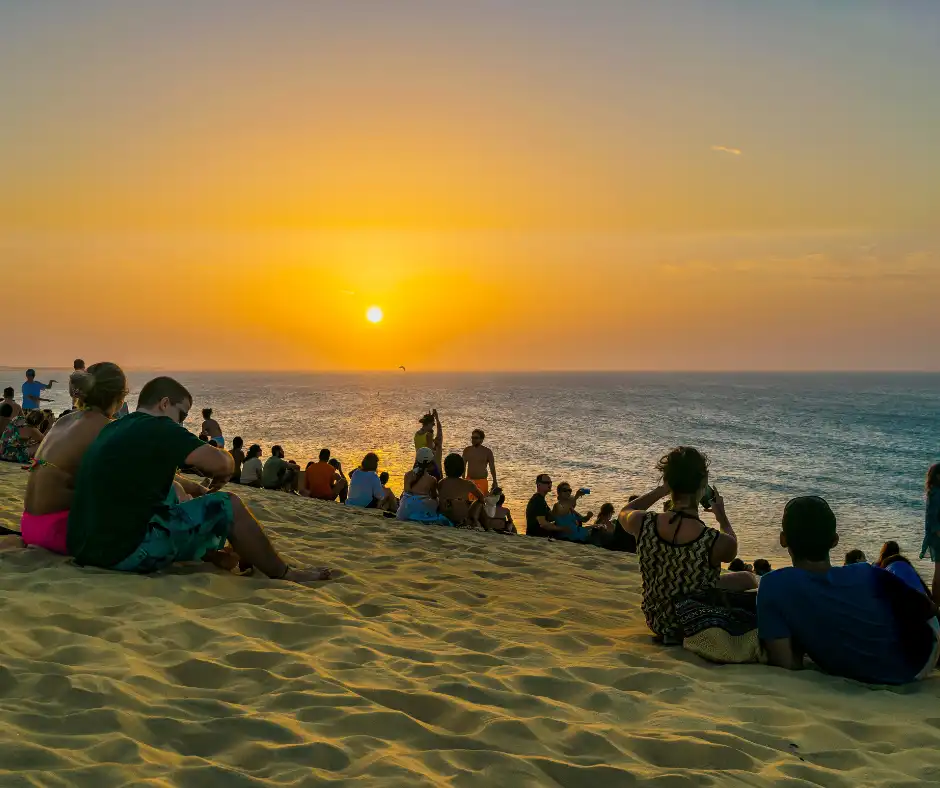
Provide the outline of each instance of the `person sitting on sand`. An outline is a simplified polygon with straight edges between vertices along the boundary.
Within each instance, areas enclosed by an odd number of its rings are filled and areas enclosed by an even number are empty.
[[[452,452],[444,459],[444,471],[445,477],[438,485],[439,512],[446,517],[457,527],[478,528],[490,529],[483,509],[483,502],[479,487],[475,482],[465,478],[466,465],[462,456]]]
[[[24,510],[21,520],[21,533],[25,545],[36,545],[60,554],[67,554],[67,529],[77,470],[86,452],[123,401],[127,393],[126,377],[119,366],[108,361],[72,373],[69,380],[69,389],[75,397],[78,409],[58,420],[43,440],[33,460],[25,493]]]
[[[747,564],[744,560],[738,557],[731,561],[728,566],[728,572],[753,572],[753,567],[751,564]]]
[[[200,430],[207,436],[209,442],[213,443],[220,448],[224,448],[225,442],[221,428],[217,421],[212,418],[214,411],[210,408],[202,409],[203,422]]]
[[[936,618],[936,608],[925,594],[916,592],[890,572],[863,562],[840,567],[831,566],[829,552],[838,545],[836,517],[825,500],[815,495],[791,499],[784,508],[780,543],[791,555],[792,566],[779,569],[762,578],[757,598],[759,635],[767,650],[768,664],[792,670],[803,669],[805,654],[824,672],[874,684],[902,684],[925,677],[934,669],[940,649],[940,626]]]
[[[57,381],[51,380],[47,383],[43,383],[35,380],[36,372],[32,369],[28,369],[25,374],[27,379],[22,385],[22,407],[23,411],[27,411],[41,409],[41,402],[48,402],[52,400],[41,397],[42,392],[52,387]]]
[[[192,406],[192,396],[179,382],[165,376],[149,381],[140,392],[136,412],[105,426],[86,452],[75,477],[75,490],[68,522],[67,548],[78,564],[130,572],[147,573],[163,569],[177,561],[198,561],[230,542],[244,564],[254,566],[269,577],[300,582],[329,579],[330,569],[293,569],[278,555],[257,521],[237,496],[220,490],[231,476],[235,466],[229,454],[201,441],[182,426]],[[209,490],[193,483],[187,491],[193,498],[180,503],[174,483],[177,468],[184,464],[198,468],[213,481]]]
[[[240,480],[240,485],[259,488],[262,487],[263,470],[262,453],[262,449],[260,445],[256,444],[252,444],[249,448],[242,466]]]
[[[346,502],[348,494],[349,483],[342,471],[342,465],[337,459],[335,465],[331,460],[331,451],[327,448],[320,449],[318,462],[313,463],[306,468],[301,484],[301,495],[321,500]]]
[[[44,438],[40,428],[45,418],[42,412],[36,409],[22,412],[19,416],[11,419],[0,438],[0,460],[23,464],[29,463]]]
[[[243,438],[237,435],[232,442],[232,448],[229,452],[233,459],[234,465],[234,471],[230,481],[233,483],[240,483],[242,467],[246,459],[245,453],[243,450]]]
[[[427,447],[423,447],[417,450],[415,466],[404,475],[403,490],[397,513],[398,520],[449,525],[450,521],[441,516],[438,510],[438,480],[435,476],[435,460],[433,450]]]
[[[552,487],[552,481],[549,475],[543,473],[536,476],[536,492],[530,499],[526,508],[526,536],[546,538],[563,533],[565,530],[555,524],[551,509],[545,499]]]
[[[585,515],[580,514],[575,508],[579,499],[587,493],[581,488],[574,495],[570,483],[561,481],[556,488],[557,501],[552,508],[552,516],[555,524],[564,530],[560,533],[555,534],[555,538],[578,543],[587,543],[590,539],[592,529],[583,526],[593,518],[593,512],[589,512]]]
[[[505,497],[500,488],[495,487],[491,490],[491,494],[484,499],[484,509],[492,531],[505,534],[517,534],[516,528],[513,521],[511,512],[505,505]]]
[[[422,448],[428,448],[432,450],[436,466],[436,478],[441,479],[440,473],[442,466],[443,434],[440,419],[437,410],[433,409],[430,413],[424,415],[420,420],[421,428],[415,433],[414,440],[416,453]]]
[[[852,549],[845,554],[844,561],[844,566],[847,566],[858,563],[867,562],[866,554],[861,549]]]
[[[487,476],[488,472],[492,478],[493,488],[498,485],[495,466],[495,460],[492,450],[483,444],[486,435],[482,429],[475,429],[471,435],[471,445],[465,448],[463,452],[463,459],[466,464],[466,477],[476,485],[484,497],[489,493],[489,481]]]
[[[379,458],[377,454],[371,452],[366,454],[360,466],[351,477],[349,483],[349,490],[345,505],[362,508],[380,508],[391,511],[391,493],[385,490],[379,478],[377,471]]]
[[[754,572],[757,577],[762,577],[772,571],[771,563],[766,559],[761,558],[754,561]]]
[[[0,405],[9,405],[11,408],[11,419],[21,415],[22,411],[21,405],[14,400],[15,392],[14,387],[6,387],[3,391],[3,398],[0,402]]]
[[[721,574],[721,565],[734,559],[737,553],[737,538],[726,514],[722,497],[708,483],[708,458],[694,447],[679,446],[663,456],[656,466],[664,481],[661,485],[630,503],[620,512],[619,521],[624,530],[635,536],[643,586],[642,608],[648,625],[657,637],[668,644],[681,640],[674,604],[679,597],[702,592],[714,587],[742,590],[756,588],[756,578],[749,572]],[[706,526],[699,516],[699,508],[704,497],[721,531]],[[662,513],[647,510],[666,495],[670,496],[670,510]]]
[[[0,402],[0,437],[5,432],[6,428],[13,419],[14,413],[12,406],[6,402]]]
[[[877,560],[874,565],[890,572],[902,580],[915,591],[921,592],[931,596],[930,591],[908,558],[901,554],[900,545],[895,541],[886,541],[883,546]]]
[[[940,602],[940,463],[931,466],[928,471],[925,486],[926,507],[925,512],[925,533],[920,554],[921,560],[929,555],[930,560],[934,565],[934,569],[932,581],[932,595],[935,602]]]
[[[386,494],[383,500],[387,503],[384,508],[388,511],[393,512],[397,511],[399,503],[399,499],[390,488],[388,485],[390,478],[388,471],[382,471],[379,476],[380,481]]]
[[[297,489],[299,470],[284,459],[285,453],[281,445],[276,445],[271,448],[271,455],[264,463],[262,474],[262,485],[265,489],[292,492]]]

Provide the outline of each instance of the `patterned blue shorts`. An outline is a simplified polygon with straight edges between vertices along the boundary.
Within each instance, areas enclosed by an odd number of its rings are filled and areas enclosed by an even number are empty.
[[[112,568],[116,570],[143,573],[161,570],[178,561],[200,561],[208,551],[221,549],[228,539],[233,523],[234,516],[230,495],[224,491],[204,495],[185,502],[168,503],[151,519],[146,536],[137,549],[127,558]]]

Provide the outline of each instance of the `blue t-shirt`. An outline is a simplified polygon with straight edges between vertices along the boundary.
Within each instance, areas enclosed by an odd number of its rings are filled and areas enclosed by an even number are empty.
[[[760,583],[757,602],[759,635],[762,640],[791,638],[795,647],[800,648],[823,670],[828,673],[876,684],[901,684],[913,680],[916,674],[905,659],[898,635],[898,629],[888,602],[877,593],[875,573],[885,571],[864,562],[847,566],[830,568],[827,573],[816,573],[793,567],[778,569],[764,576]],[[926,664],[929,654],[925,653],[923,659]]]
[[[47,385],[37,381],[27,381],[22,384],[22,395],[23,401],[22,406],[23,410],[28,410],[39,409],[41,404],[39,400],[42,392],[48,388]]]
[[[377,474],[371,471],[356,470],[350,477],[346,506],[367,507],[375,500],[381,500],[385,494],[383,486]]]
[[[912,565],[905,561],[897,560],[887,566],[887,571],[895,575],[905,582],[910,587],[916,591],[927,594],[927,590],[919,575]]]

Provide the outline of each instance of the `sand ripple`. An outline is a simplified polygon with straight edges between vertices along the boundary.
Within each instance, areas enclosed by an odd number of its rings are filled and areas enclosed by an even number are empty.
[[[653,647],[639,612],[639,578],[634,560],[592,549],[404,524],[277,494],[253,492],[247,496],[280,546],[297,560],[340,567],[342,579],[316,589],[236,577],[202,567],[183,567],[172,574],[143,578],[80,568],[37,550],[21,550],[7,540],[0,550],[0,592],[4,624],[0,653],[0,786],[245,786],[386,785],[514,786],[832,786],[940,784],[940,681],[900,690],[876,689],[811,672],[788,674],[758,666],[711,666],[680,650]],[[14,466],[0,468],[0,522],[17,523],[24,475]]]

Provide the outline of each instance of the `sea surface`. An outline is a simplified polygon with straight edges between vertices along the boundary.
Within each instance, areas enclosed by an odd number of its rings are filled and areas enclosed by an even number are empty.
[[[701,447],[711,458],[711,480],[722,492],[745,559],[767,557],[777,564],[786,557],[777,540],[782,509],[790,496],[812,493],[828,498],[838,518],[842,540],[836,554],[858,546],[872,558],[885,540],[896,539],[913,559],[918,555],[923,533],[923,484],[928,465],[940,460],[940,374],[735,374],[679,373],[397,374],[217,373],[172,373],[192,391],[196,401],[187,427],[198,433],[201,407],[212,407],[228,441],[236,435],[265,448],[279,443],[302,466],[326,445],[351,470],[367,451],[377,451],[397,493],[413,458],[413,437],[420,416],[433,406],[439,410],[444,425],[445,453],[464,449],[474,428],[483,428],[496,457],[499,479],[518,523],[524,522],[524,507],[539,472],[593,490],[580,509],[587,512],[610,500],[619,510],[630,494],[644,492],[658,484],[654,466],[660,456],[678,443]],[[141,385],[155,373],[130,373],[132,407]],[[53,408],[65,408],[64,386],[52,390]],[[3,384],[20,386],[19,373],[0,372]],[[67,379],[65,372],[41,370],[41,378]]]

